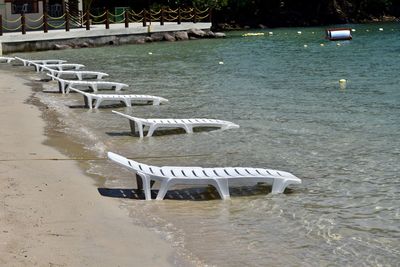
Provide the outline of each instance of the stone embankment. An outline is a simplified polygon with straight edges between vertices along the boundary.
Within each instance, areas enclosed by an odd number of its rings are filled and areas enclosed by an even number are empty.
[[[167,41],[171,42],[178,41],[213,38],[223,38],[227,36],[223,33],[217,32],[213,32],[209,30],[190,29],[186,31],[167,32],[149,33],[145,35],[119,35],[100,37],[80,38],[64,40],[49,41],[45,43],[41,42],[31,44],[39,46],[31,49],[36,51],[40,50],[58,50],[76,48],[96,47],[100,46],[111,45],[134,44],[142,44],[152,42]]]

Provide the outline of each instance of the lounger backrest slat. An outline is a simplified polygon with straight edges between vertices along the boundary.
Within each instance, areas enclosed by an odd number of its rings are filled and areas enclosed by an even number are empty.
[[[248,176],[252,174],[248,171],[248,168],[240,167],[235,167],[234,169],[242,175],[242,176],[246,177]]]

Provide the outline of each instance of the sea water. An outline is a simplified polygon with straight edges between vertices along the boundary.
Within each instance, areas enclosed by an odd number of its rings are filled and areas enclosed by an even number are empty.
[[[304,182],[292,187],[285,194],[271,195],[267,186],[237,185],[231,189],[232,200],[221,202],[215,189],[197,187],[186,189],[177,188],[167,195],[168,200],[148,202],[139,200],[140,192],[134,191],[135,181],[129,172],[107,160],[91,160],[88,172],[99,175],[100,194],[121,198],[121,206],[129,210],[133,223],[141,224],[158,232],[176,248],[181,256],[196,265],[231,266],[398,266],[400,259],[400,146],[400,26],[393,24],[350,25],[355,29],[353,41],[331,42],[324,39],[324,28],[283,28],[264,31],[265,35],[242,37],[243,32],[227,32],[228,38],[170,43],[159,43],[20,54],[29,58],[58,58],[86,65],[86,69],[110,73],[108,80],[127,83],[131,86],[126,92],[161,96],[169,99],[170,103],[159,106],[143,105],[130,108],[116,106],[94,110],[83,109],[83,97],[77,94],[63,95],[41,92],[35,94],[58,115],[62,125],[59,130],[68,135],[101,158],[106,158],[106,151],[112,151],[148,164],[157,165],[214,166],[246,166],[270,168],[292,172]],[[143,139],[130,135],[128,121],[112,113],[111,108],[139,117],[182,118],[202,117],[228,120],[240,125],[240,129],[221,131],[203,131],[192,134],[166,133]],[[56,90],[56,83],[43,83],[46,91]],[[345,89],[339,85],[340,78],[347,81]]]

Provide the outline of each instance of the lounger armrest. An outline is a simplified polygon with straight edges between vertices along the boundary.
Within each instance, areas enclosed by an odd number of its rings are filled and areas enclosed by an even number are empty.
[[[85,96],[92,95],[94,95],[89,93],[88,93],[72,87],[69,87],[69,90],[71,90],[81,94]]]
[[[145,119],[141,118],[134,117],[120,112],[118,112],[114,110],[112,110],[112,112],[128,119],[131,120],[140,122],[145,123],[146,121]]]

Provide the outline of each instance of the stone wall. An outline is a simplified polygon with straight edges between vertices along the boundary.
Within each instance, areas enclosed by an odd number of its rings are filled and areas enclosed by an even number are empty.
[[[150,42],[165,41],[179,41],[199,39],[210,38],[221,38],[225,37],[225,33],[215,33],[211,31],[206,31],[195,29],[191,29],[187,31],[164,32],[142,35],[120,35],[101,37],[75,38],[73,39],[34,41],[14,43],[3,43],[2,46],[3,53],[28,52],[36,51],[70,49],[79,48],[95,47],[111,45],[136,44],[142,44]]]

